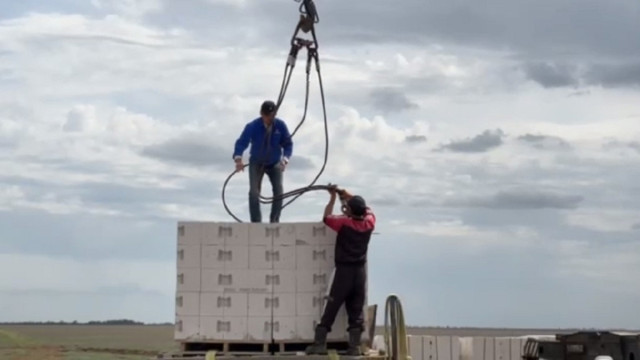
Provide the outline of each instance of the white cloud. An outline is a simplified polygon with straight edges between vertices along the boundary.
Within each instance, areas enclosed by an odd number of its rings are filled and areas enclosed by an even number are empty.
[[[402,221],[394,223],[404,233],[414,234],[427,237],[430,241],[458,248],[461,253],[468,253],[488,252],[498,248],[527,247],[535,245],[538,235],[535,230],[524,227],[506,227],[498,229],[482,229],[466,224],[459,219],[450,219],[448,220],[426,221],[419,223],[405,223]]]
[[[580,209],[575,212],[567,214],[567,223],[574,226],[597,231],[610,232],[631,232],[634,225],[640,223],[640,211],[634,211],[605,208],[586,208]]]
[[[67,119],[63,126],[63,130],[69,132],[90,132],[95,129],[96,125],[96,110],[94,106],[90,105],[77,105],[72,108],[67,115]]]
[[[163,9],[163,5],[162,0],[91,0],[92,5],[99,9],[114,10],[121,15],[137,18],[151,13],[158,12]]]

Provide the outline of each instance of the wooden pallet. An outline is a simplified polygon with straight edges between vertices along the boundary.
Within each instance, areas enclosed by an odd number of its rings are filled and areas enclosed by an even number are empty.
[[[281,354],[277,354],[273,355],[261,353],[248,353],[226,354],[197,351],[188,351],[184,352],[166,353],[158,355],[157,359],[186,360],[209,360],[213,359],[218,360],[322,360],[335,359],[336,357],[330,354],[326,355],[306,355],[297,353]],[[372,353],[360,356],[349,356],[338,353],[337,358],[340,360],[389,360],[388,358],[377,353]]]
[[[277,341],[273,343],[267,342],[182,342],[180,347],[182,352],[200,352],[215,351],[222,354],[293,354],[305,351],[306,347],[312,344],[312,342],[306,341]],[[348,342],[344,341],[327,341],[327,348],[337,350],[338,352],[345,351],[348,347]]]

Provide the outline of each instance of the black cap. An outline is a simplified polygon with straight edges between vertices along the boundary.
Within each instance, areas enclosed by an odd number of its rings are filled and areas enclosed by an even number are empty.
[[[263,102],[261,106],[261,114],[270,115],[274,113],[275,113],[276,108],[276,104],[273,101],[267,100]]]
[[[360,196],[356,195],[357,196],[354,196],[348,200],[347,204],[351,210],[351,213],[356,216],[361,216],[365,215],[366,211],[366,203],[364,199]]]

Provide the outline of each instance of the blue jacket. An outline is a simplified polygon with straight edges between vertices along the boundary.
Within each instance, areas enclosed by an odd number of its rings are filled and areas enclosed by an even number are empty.
[[[293,146],[290,134],[285,122],[278,118],[275,118],[271,127],[270,138],[270,142],[265,142],[267,135],[267,129],[263,122],[262,118],[259,117],[248,123],[247,123],[239,138],[236,140],[233,157],[241,156],[251,143],[250,156],[249,162],[260,162],[267,166],[273,165],[279,162],[283,157],[290,158],[292,154]]]

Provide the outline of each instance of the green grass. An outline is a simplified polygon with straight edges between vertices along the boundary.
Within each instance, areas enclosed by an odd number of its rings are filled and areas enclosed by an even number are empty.
[[[173,339],[173,326],[163,326],[73,325],[9,325],[0,327],[0,359],[15,360],[24,359],[45,360],[49,359],[88,360],[105,360],[118,359],[129,360],[148,359],[154,357],[158,353],[178,350],[178,345]]]

